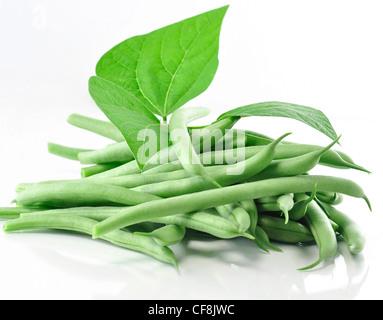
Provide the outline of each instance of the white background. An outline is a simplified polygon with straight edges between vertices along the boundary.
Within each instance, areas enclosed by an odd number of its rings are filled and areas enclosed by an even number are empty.
[[[208,106],[212,111],[209,120],[213,120],[223,112],[246,104],[272,100],[302,104],[322,110],[331,121],[337,133],[342,134],[341,149],[353,157],[355,161],[371,170],[373,174],[319,167],[317,172],[351,178],[363,186],[373,205],[372,214],[361,200],[346,198],[342,208],[359,222],[366,231],[368,242],[365,252],[356,258],[348,254],[345,243],[340,243],[338,255],[314,271],[302,272],[295,270],[314,261],[317,256],[317,247],[281,246],[285,253],[264,254],[248,240],[214,241],[209,242],[192,240],[174,248],[179,259],[180,271],[143,255],[121,249],[85,236],[54,232],[11,234],[0,233],[0,275],[0,299],[334,299],[383,299],[382,216],[382,163],[381,159],[383,64],[382,20],[383,6],[381,0],[323,0],[319,1],[295,0],[238,0],[234,1],[202,0],[187,1],[69,0],[0,0],[0,206],[8,206],[15,196],[14,189],[18,183],[54,179],[79,178],[80,164],[52,156],[46,151],[46,143],[50,141],[77,147],[96,148],[105,146],[110,141],[72,127],[65,122],[69,114],[75,113],[104,118],[88,94],[87,83],[101,55],[121,41],[226,4],[231,4],[222,28],[219,70],[210,88],[187,105]],[[248,128],[275,137],[293,130],[295,141],[326,145],[330,139],[294,120],[271,118],[242,119],[238,127]]]

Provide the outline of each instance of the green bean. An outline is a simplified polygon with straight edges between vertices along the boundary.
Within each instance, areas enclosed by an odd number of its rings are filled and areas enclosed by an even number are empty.
[[[324,154],[328,152],[335,143],[341,138],[339,137],[327,146],[317,150],[295,157],[281,160],[273,161],[267,168],[257,175],[256,175],[250,180],[252,181],[285,176],[291,176],[300,175],[304,173],[308,172],[314,168],[320,161]]]
[[[187,110],[178,112],[179,116],[174,117],[172,121],[172,127],[169,123],[169,129],[176,130],[181,129],[183,142],[187,142],[191,135],[196,136],[200,139],[192,139],[191,143],[187,143],[184,150],[188,150],[190,154],[194,153],[199,153],[205,151],[211,151],[213,145],[217,148],[217,142],[222,141],[222,145],[228,140],[225,135],[226,130],[231,129],[239,119],[239,117],[230,117],[214,122],[210,125],[199,127],[191,127],[187,129],[189,133],[186,133],[186,123],[195,116],[200,117],[208,111],[204,108],[199,108],[202,113],[198,113],[198,108],[192,108]],[[161,164],[172,163],[176,162],[178,159],[176,146],[173,145],[161,150],[151,157],[144,167],[144,170],[148,170]],[[194,162],[198,164],[197,157],[193,154]],[[181,138],[176,136],[174,132],[174,138]],[[196,112],[194,116],[190,114]],[[213,144],[212,140],[217,140]],[[188,120],[188,116],[192,117]],[[185,157],[189,155],[186,154]]]
[[[134,160],[119,166],[115,168],[110,169],[110,170],[93,175],[87,179],[92,179],[115,177],[123,175],[136,174],[141,172],[141,170],[138,165],[136,161],[137,160]]]
[[[44,210],[40,209],[36,209],[32,211],[20,213],[20,217],[24,217],[40,215],[55,215],[78,216],[98,221],[101,221],[119,213],[123,209],[125,209],[129,206],[107,206],[87,207],[75,207],[55,209],[50,208]]]
[[[185,227],[191,229],[212,235],[219,238],[225,239],[229,239],[239,237],[245,237],[254,240],[254,236],[250,235],[251,234],[245,232],[243,233],[239,232],[238,227],[234,224],[228,220],[218,215],[217,211],[214,209],[206,209],[208,210],[198,211],[190,213],[178,214],[169,216],[165,216],[157,218],[149,219],[149,221],[159,223],[169,224],[173,224]]]
[[[154,230],[151,232],[135,232],[134,234],[140,235],[143,236],[152,237],[156,242],[158,244],[161,246],[168,246],[176,244],[181,241],[184,237],[186,233],[186,231],[185,227],[180,226],[171,224],[169,224]]]
[[[124,142],[125,140],[123,136],[119,130],[110,122],[97,119],[77,114],[72,114],[67,118],[68,123],[79,128],[98,134],[104,137],[108,138],[117,142]]]
[[[347,244],[349,251],[353,254],[358,254],[363,251],[365,246],[366,240],[364,233],[358,224],[354,220],[344,213],[331,205],[321,201],[321,204],[326,210],[329,213],[330,219],[334,221],[339,227],[337,231],[343,236]]]
[[[89,151],[85,152],[81,152],[78,154],[78,158],[81,164],[99,164],[115,162],[120,162],[124,163],[134,160],[134,156],[130,148],[126,142],[117,143],[111,144],[102,149]]]
[[[285,223],[287,224],[289,220],[289,212],[294,206],[294,195],[293,193],[289,193],[287,194],[286,194],[279,196],[277,200],[277,204],[280,210],[284,214],[285,218]]]
[[[207,210],[185,214],[180,214],[153,219],[145,222],[149,222],[170,225],[176,225],[206,233],[219,238],[228,239],[236,237],[245,237],[250,239],[254,239],[254,237],[248,233],[240,233],[237,226],[231,222],[219,216],[215,208]],[[56,209],[37,212],[22,213],[21,217],[25,217],[41,215],[78,216],[98,221],[102,221],[117,214],[127,207],[110,207],[79,207],[60,209]]]
[[[55,183],[42,184],[30,187],[21,192],[17,196],[17,202],[23,206],[27,206],[37,204],[43,204],[55,207],[92,206],[114,204],[135,205],[146,202],[159,199],[159,197],[148,194],[133,191],[122,187],[97,183],[88,181],[81,181],[79,182]]]
[[[316,196],[321,202],[325,202],[332,205],[337,205],[343,202],[343,197],[342,195],[338,193],[328,192],[320,192],[316,194]]]
[[[265,247],[269,247],[277,251],[282,252],[282,250],[278,247],[274,245],[271,243],[268,235],[264,229],[263,229],[259,226],[257,226],[255,232],[255,239],[254,241],[258,247],[267,252],[269,252],[267,248]]]
[[[311,232],[307,227],[300,223],[290,220],[286,225],[284,219],[263,214],[259,214],[259,225],[266,233],[271,240],[288,243],[303,243],[310,242],[314,240],[314,238]]]
[[[201,159],[203,156],[206,160],[201,162],[205,165],[232,163],[234,158],[247,159],[253,156],[262,150],[265,146],[254,146],[250,147],[239,148],[232,150],[227,150],[211,152],[206,152],[200,155]],[[280,144],[276,149],[275,160],[280,160],[298,157],[311,152],[322,150],[323,147],[314,145],[294,144]],[[346,161],[339,155],[337,151],[329,150],[320,157],[319,164],[342,169],[353,169],[371,173],[368,170],[358,165]]]
[[[229,220],[238,226],[238,230],[240,233],[244,233],[246,231],[250,228],[251,222],[250,216],[246,210],[238,203],[234,203],[236,204],[230,204],[216,207],[216,209],[220,215]]]
[[[295,199],[294,207],[290,210],[289,215],[291,220],[298,221],[302,219],[305,215],[307,211],[307,208],[310,202],[314,200],[316,193],[317,186],[315,185],[313,190],[309,197],[307,194],[303,193],[298,193],[294,195],[294,201]]]
[[[205,170],[205,167],[202,165],[191,141],[189,133],[187,128],[187,124],[192,121],[200,118],[210,113],[209,109],[205,108],[189,108],[185,109],[179,109],[174,112],[171,118],[169,125],[170,138],[178,158],[185,170],[195,175],[204,177],[209,182],[213,185],[220,187],[220,185],[212,178],[208,174]]]
[[[246,146],[257,146],[264,145],[268,144],[273,141],[273,138],[271,138],[262,134],[248,130],[245,130],[246,142]],[[343,160],[340,160],[350,164],[355,164],[351,157],[343,152],[338,150],[334,152],[338,154],[333,156],[336,158],[339,156]],[[298,143],[288,141],[284,141],[283,144],[298,145],[303,145]],[[308,146],[313,147],[313,145],[305,145]],[[332,163],[328,163],[329,166]],[[338,160],[335,161],[339,161],[339,158]]]
[[[86,178],[105,172],[123,165],[123,163],[106,163],[102,164],[99,164],[91,166],[81,168],[81,176],[82,178]]]
[[[241,201],[240,204],[243,208],[248,214],[250,218],[250,220],[249,233],[254,236],[256,231],[256,229],[258,222],[258,210],[254,200],[243,200],[245,201]]]
[[[0,219],[12,219],[19,218],[21,214],[26,213],[37,212],[42,210],[38,208],[14,207],[0,207]]]
[[[326,259],[332,258],[336,254],[338,246],[336,236],[333,228],[330,221],[327,216],[315,201],[312,201],[308,206],[307,211],[303,219],[307,224],[312,233],[319,248],[319,257],[317,261],[306,267],[298,269],[300,270],[306,270],[314,268]]]
[[[272,202],[274,203],[269,202],[271,203],[261,203],[257,204],[257,209],[258,207],[259,212],[281,212],[280,207],[277,202]]]
[[[219,186],[226,186],[246,181],[252,176],[264,170],[271,162],[275,155],[275,150],[277,146],[289,133],[283,135],[265,147],[257,154],[243,162],[232,165],[219,167],[210,171],[208,167],[204,169],[211,179],[218,183]],[[204,177],[196,176],[183,179],[145,185],[135,188],[132,190],[153,194],[165,198],[172,197],[195,192],[212,189],[216,186]]]
[[[271,203],[275,204],[276,203],[279,196],[270,196],[266,197],[263,197],[256,200],[258,202],[256,203],[263,204]]]
[[[190,177],[190,173],[189,173],[184,170],[178,170],[173,172],[165,173],[149,174],[145,175],[141,174],[134,174],[107,178],[98,178],[95,182],[102,184],[118,186],[126,188],[133,188],[144,185],[149,184],[180,179]],[[53,180],[43,181],[35,183],[22,183],[17,186],[16,191],[20,192],[30,187],[35,187],[48,184],[55,184],[59,183],[63,184],[68,183],[80,183],[85,181],[82,179],[75,179],[71,180]],[[211,171],[215,168],[211,168],[207,168]]]
[[[70,160],[74,160],[78,161],[78,155],[83,152],[87,152],[92,151],[89,149],[75,148],[61,145],[59,144],[49,142],[48,145],[48,152],[54,155],[62,157]]]
[[[240,118],[238,117],[230,117],[213,122],[207,126],[199,127],[192,127],[188,128],[189,134],[193,137],[192,142],[193,146],[197,153],[201,153],[205,151],[209,151],[222,149],[230,147],[231,148],[239,146],[245,146],[246,142],[246,137],[242,134],[237,135],[237,130],[232,130],[232,128],[235,124]],[[172,157],[171,160],[175,160]],[[198,139],[194,139],[197,137]]]
[[[6,221],[3,227],[6,232],[34,229],[56,229],[72,231],[91,235],[93,227],[98,222],[91,219],[75,216],[62,216],[53,214],[48,214],[44,215],[34,215],[13,220]],[[159,260],[173,265],[178,269],[174,254],[169,248],[158,245],[153,239],[133,234],[125,231],[117,230],[101,237],[101,239],[121,247],[147,254]]]
[[[107,219],[101,222],[95,226],[93,236],[96,238],[101,235],[114,230],[136,223],[155,218],[181,213],[191,212],[242,201],[254,199],[267,196],[271,196],[289,193],[310,192],[317,183],[317,190],[322,191],[330,191],[343,193],[355,197],[364,199],[371,210],[369,201],[362,188],[353,181],[341,178],[326,176],[313,176],[306,176],[286,177],[264,180],[194,193],[145,203],[123,210],[117,215]]]
[[[183,168],[182,164],[178,161],[175,162],[167,163],[149,168],[145,169],[142,171],[142,174],[154,174],[159,173],[170,172],[180,170],[184,169]]]

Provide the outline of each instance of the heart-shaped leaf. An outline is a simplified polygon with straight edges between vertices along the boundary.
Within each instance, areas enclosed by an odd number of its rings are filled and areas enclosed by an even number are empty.
[[[219,38],[222,21],[229,6],[225,6],[176,23],[144,35],[134,37],[127,40],[114,47],[101,58],[96,67],[96,75],[111,81],[126,90],[151,112],[164,118],[207,89],[214,78],[218,65]]]

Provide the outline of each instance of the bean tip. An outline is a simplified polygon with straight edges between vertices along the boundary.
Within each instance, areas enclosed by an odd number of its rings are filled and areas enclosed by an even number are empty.
[[[367,204],[368,207],[371,212],[372,212],[372,207],[370,201],[367,196],[364,196],[363,198]]]
[[[101,233],[98,226],[96,224],[93,228],[92,233],[92,239],[98,239],[101,235]]]

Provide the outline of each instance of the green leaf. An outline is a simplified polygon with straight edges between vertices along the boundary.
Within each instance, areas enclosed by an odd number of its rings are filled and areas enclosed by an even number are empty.
[[[138,102],[134,96],[129,92],[107,80],[97,77],[91,77],[89,81],[89,91],[91,96],[98,106],[115,126],[120,130],[136,158],[138,164],[142,169],[147,159],[154,155],[158,151],[157,149],[160,144],[160,123],[159,119]],[[145,136],[152,137],[152,141],[140,141],[139,136],[141,132]],[[148,130],[152,130],[153,134],[148,136]],[[147,150],[150,154],[145,154]],[[147,148],[144,149],[144,144]]]
[[[231,116],[247,117],[252,116],[260,116],[283,117],[298,120],[308,125],[326,135],[333,140],[337,138],[337,135],[328,118],[319,110],[309,107],[293,104],[281,102],[276,102],[265,102],[253,104],[237,108],[222,114],[218,119],[225,118]]]
[[[96,71],[97,75],[110,81],[125,89],[130,95],[134,96],[137,102],[151,112],[164,118],[207,89],[215,76],[218,66],[219,37],[222,21],[229,6],[225,6],[179,22],[144,35],[133,37],[117,45],[104,55],[97,64]]]

